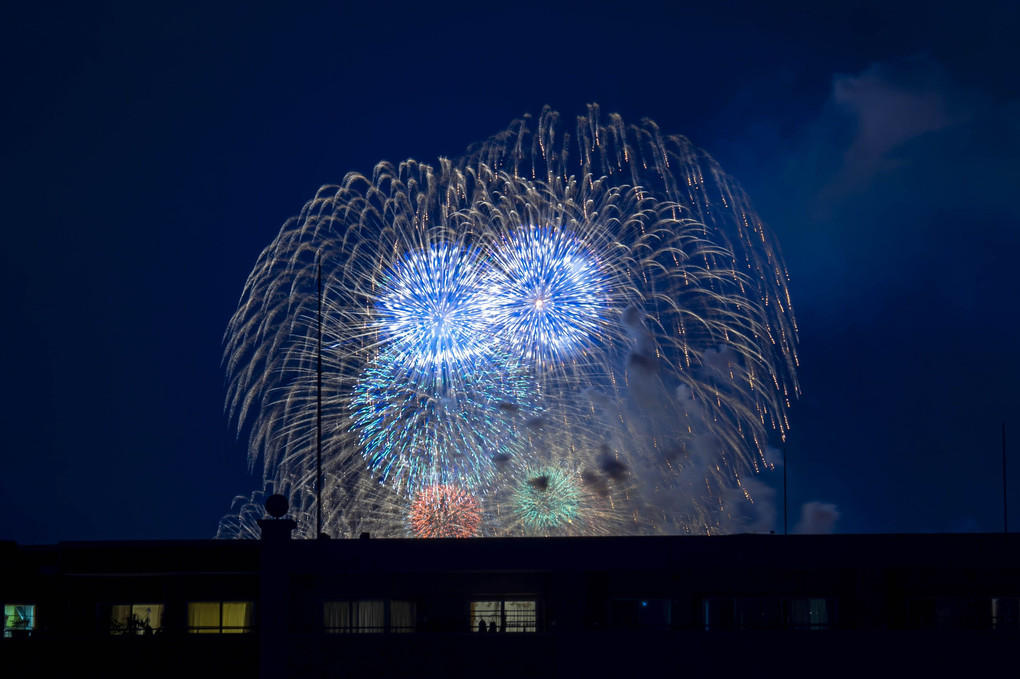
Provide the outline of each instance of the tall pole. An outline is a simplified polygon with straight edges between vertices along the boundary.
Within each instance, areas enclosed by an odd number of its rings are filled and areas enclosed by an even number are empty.
[[[322,538],[322,516],[321,507],[322,473],[322,289],[321,258],[317,258],[318,315],[317,380],[317,469],[316,492],[316,519],[317,523],[316,538]]]
[[[1002,472],[1003,494],[1003,503],[1004,533],[1008,533],[1007,493],[1006,459],[1006,438],[1005,419],[1002,422]]]
[[[787,453],[784,446],[783,453],[783,508],[784,530],[784,535],[788,535],[787,528],[787,472],[788,462]]]

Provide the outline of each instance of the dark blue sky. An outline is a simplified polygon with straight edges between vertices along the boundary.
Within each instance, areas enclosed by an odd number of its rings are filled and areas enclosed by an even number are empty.
[[[791,527],[803,502],[836,504],[839,532],[1002,530],[1000,425],[1005,419],[1014,452],[1020,435],[1016,386],[1020,382],[1018,278],[1020,151],[1019,11],[1014,3],[638,3],[479,3],[468,9],[441,3],[307,4],[301,9],[257,3],[43,3],[5,9],[0,28],[2,234],[0,286],[4,302],[0,364],[0,537],[26,543],[81,539],[210,537],[234,496],[257,486],[223,411],[222,334],[257,255],[321,184],[339,181],[347,171],[369,172],[377,161],[454,156],[546,103],[570,117],[593,101],[633,122],[646,116],[706,149],[746,187],[786,254],[800,331],[802,397],[793,409],[788,447]],[[1012,526],[1020,525],[1020,457],[1010,467]]]

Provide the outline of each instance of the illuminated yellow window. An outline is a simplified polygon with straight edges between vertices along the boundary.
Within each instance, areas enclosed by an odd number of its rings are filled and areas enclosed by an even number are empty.
[[[159,603],[141,603],[139,604],[120,604],[103,607],[101,614],[101,622],[109,633],[115,635],[147,635],[162,632],[163,604]]]
[[[214,634],[239,633],[248,633],[252,631],[253,623],[254,603],[249,601],[238,602],[189,602],[188,607],[188,632],[193,633],[210,633]]]

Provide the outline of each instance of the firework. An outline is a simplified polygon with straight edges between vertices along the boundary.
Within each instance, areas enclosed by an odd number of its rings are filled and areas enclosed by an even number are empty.
[[[482,286],[486,275],[477,250],[439,243],[424,251],[412,251],[404,254],[393,267],[384,271],[382,284],[376,295],[376,313],[372,325],[378,332],[380,342],[396,354],[390,360],[402,366],[432,370],[448,371],[456,368],[485,352],[486,327],[490,314]]]
[[[481,507],[477,499],[465,490],[452,485],[437,485],[424,488],[416,496],[410,508],[409,521],[412,535],[423,538],[446,537],[464,538],[477,535],[482,519]]]
[[[514,509],[519,518],[527,528],[539,532],[564,527],[572,524],[579,514],[582,497],[580,485],[572,476],[554,467],[545,467],[529,472],[514,494]]]
[[[469,361],[452,359],[453,353],[448,353],[441,363],[422,368],[409,367],[403,351],[381,353],[366,369],[354,386],[349,404],[351,427],[363,456],[378,478],[411,495],[427,485],[456,482],[471,487],[480,487],[492,479],[498,460],[517,456],[523,451],[524,439],[517,422],[524,415],[535,412],[533,389],[526,375],[509,359],[497,360],[495,356],[473,356]]]
[[[323,187],[260,256],[226,332],[227,407],[241,429],[250,429],[250,463],[270,486],[287,489],[294,506],[307,507],[315,487],[314,459],[321,406],[326,531],[341,537],[370,524],[376,533],[398,534],[415,525],[408,513],[437,503],[424,502],[428,489],[454,487],[487,503],[484,534],[548,533],[581,526],[580,535],[612,532],[713,532],[738,529],[733,497],[751,498],[742,480],[769,468],[766,446],[785,437],[790,399],[796,396],[796,326],[787,291],[787,276],[775,243],[739,187],[705,154],[681,137],[663,135],[651,121],[632,127],[592,106],[571,133],[553,112],[518,121],[459,160],[378,165],[371,177],[350,173],[340,185]],[[542,478],[553,493],[533,494]]]
[[[566,360],[577,353],[595,346],[611,313],[606,279],[592,254],[570,233],[544,226],[513,231],[492,255],[494,272],[490,277],[493,335],[514,354],[536,363]]]

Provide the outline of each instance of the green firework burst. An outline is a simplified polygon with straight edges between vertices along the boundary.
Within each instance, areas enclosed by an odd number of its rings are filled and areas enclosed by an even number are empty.
[[[513,502],[514,511],[528,528],[540,531],[562,527],[573,522],[581,509],[582,491],[572,475],[556,467],[545,467],[530,471],[514,493]]]

